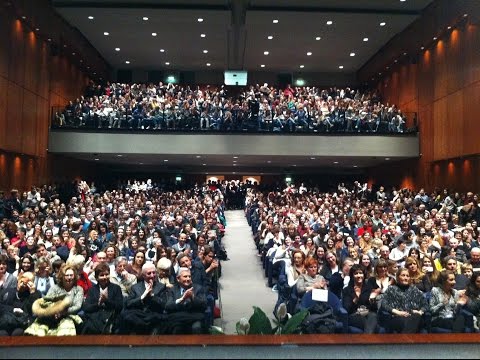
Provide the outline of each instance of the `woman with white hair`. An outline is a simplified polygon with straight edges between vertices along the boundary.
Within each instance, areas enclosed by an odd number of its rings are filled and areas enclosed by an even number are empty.
[[[93,286],[92,283],[88,277],[88,274],[84,271],[85,261],[85,256],[77,254],[77,255],[70,256],[67,260],[66,264],[75,267],[76,271],[78,275],[77,284],[79,286],[83,289],[84,297],[86,297],[90,288]]]
[[[172,288],[174,283],[173,271],[172,270],[172,264],[171,260],[165,257],[162,257],[157,263],[157,269],[159,280],[161,283],[165,284],[167,288]]]

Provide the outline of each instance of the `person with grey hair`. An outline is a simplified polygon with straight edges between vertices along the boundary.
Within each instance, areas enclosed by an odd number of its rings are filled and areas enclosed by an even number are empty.
[[[155,335],[168,333],[169,321],[164,313],[167,300],[167,289],[165,285],[159,281],[155,265],[151,263],[145,263],[142,268],[143,280],[137,283],[131,287],[130,294],[125,302],[125,307],[118,322],[118,333],[123,334],[151,334]]]
[[[205,311],[207,308],[207,300],[205,290],[202,286],[193,283],[190,269],[186,267],[180,267],[177,273],[177,282],[168,292],[167,297],[166,310],[169,314],[169,321],[173,334],[200,334],[206,332],[205,325]]]
[[[114,264],[114,271],[111,272],[110,277],[110,281],[115,284],[119,285],[122,290],[122,295],[123,293],[124,298],[128,297],[132,286],[137,283],[137,278],[135,275],[131,274],[126,270],[127,264],[127,258],[123,256],[120,256],[115,259]]]

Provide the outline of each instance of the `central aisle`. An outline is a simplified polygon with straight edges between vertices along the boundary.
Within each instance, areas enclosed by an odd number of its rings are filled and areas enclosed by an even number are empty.
[[[253,313],[253,306],[259,306],[271,319],[273,316],[272,312],[277,299],[277,293],[272,291],[267,285],[260,259],[254,242],[251,230],[248,224],[243,210],[233,210],[225,212],[227,224],[226,233],[222,241],[228,254],[230,261],[222,261],[222,275],[220,279],[220,297],[222,305],[222,327],[226,334],[236,334],[236,323],[243,317],[249,318]]]

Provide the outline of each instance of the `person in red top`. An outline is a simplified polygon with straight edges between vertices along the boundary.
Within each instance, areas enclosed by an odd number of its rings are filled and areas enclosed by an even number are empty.
[[[359,228],[357,234],[358,238],[362,237],[365,232],[369,232],[372,237],[373,237],[373,225],[371,220],[370,219],[365,222],[364,221],[363,227]]]
[[[88,274],[84,271],[85,259],[84,255],[71,255],[67,261],[67,265],[74,266],[77,270],[78,276],[77,285],[81,287],[84,293],[84,297],[86,297],[90,288],[92,288],[93,284],[88,277]]]

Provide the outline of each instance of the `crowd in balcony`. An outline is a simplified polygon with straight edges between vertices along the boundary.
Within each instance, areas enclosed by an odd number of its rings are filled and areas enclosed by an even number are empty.
[[[316,300],[323,298],[333,309],[338,322],[338,332],[365,333],[478,332],[477,318],[480,314],[480,211],[477,195],[470,192],[462,194],[445,189],[428,193],[424,190],[394,189],[388,191],[382,186],[375,192],[365,184],[356,182],[350,186],[339,185],[337,190],[321,194],[318,189],[292,185],[273,191],[249,191],[246,198],[246,213],[270,287],[279,294],[274,313],[278,314],[283,306],[292,315],[304,309],[311,309]],[[321,322],[318,332],[323,332],[327,324]]]
[[[70,101],[63,110],[55,111],[51,126],[61,128],[124,129],[156,131],[207,131],[240,132],[245,131],[287,133],[301,132],[318,133],[388,133],[395,134],[416,131],[416,116],[411,116],[411,126],[407,129],[407,117],[393,104],[383,103],[377,91],[362,91],[347,87],[342,89],[334,87],[326,89],[314,87],[292,87],[288,85],[284,90],[265,84],[246,87],[236,94],[229,94],[226,87],[200,86],[193,87],[161,82],[157,84],[132,84],[110,83],[103,85],[90,84],[82,97]]]

